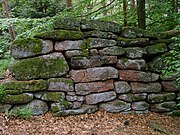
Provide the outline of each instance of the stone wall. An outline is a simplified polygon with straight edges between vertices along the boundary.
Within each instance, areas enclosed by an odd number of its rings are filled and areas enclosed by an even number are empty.
[[[120,25],[112,22],[92,21],[83,21],[65,18],[58,18],[54,24],[54,30],[42,33],[38,33],[35,38],[27,39],[20,39],[13,42],[11,50],[13,57],[17,60],[9,69],[14,79],[5,79],[1,83],[5,93],[1,100],[0,107],[0,111],[3,112],[7,109],[12,111],[23,108],[30,108],[34,116],[35,115],[45,114],[48,110],[57,116],[87,113],[92,113],[100,109],[109,112],[138,113],[156,112],[169,113],[176,109],[178,93],[180,89],[176,84],[175,80],[177,76],[176,73],[172,76],[161,76],[159,70],[166,66],[163,62],[164,58],[169,55],[169,51],[174,47],[174,40],[166,38],[166,35],[154,34],[140,29],[132,28],[127,28],[123,29]]]

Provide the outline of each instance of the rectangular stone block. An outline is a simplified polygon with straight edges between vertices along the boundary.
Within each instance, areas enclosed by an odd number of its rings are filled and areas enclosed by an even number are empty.
[[[90,40],[89,38],[87,42],[89,42],[90,48],[100,48],[114,46],[116,45],[116,41],[114,40],[103,39],[97,38],[90,38]]]
[[[70,78],[52,78],[48,80],[49,85],[48,86],[48,90],[51,91],[62,91],[67,92],[74,91],[74,83],[72,79]]]
[[[116,93],[113,91],[109,91],[111,92],[98,93],[87,95],[85,100],[87,104],[96,104],[102,102],[110,101],[115,99],[116,97]]]
[[[71,78],[75,81],[73,82],[89,82],[101,80],[106,80],[114,78],[118,78],[118,72],[115,68],[111,67],[98,67],[94,68],[89,68],[85,70],[71,70],[70,73]]]
[[[154,73],[140,71],[130,70],[119,70],[119,79],[122,80],[127,81],[131,81],[146,82],[153,82],[158,80],[159,79],[159,75]]]
[[[70,63],[71,67],[76,69],[89,68],[100,66],[106,64],[115,64],[117,61],[117,56],[101,56],[95,55],[97,56],[82,57],[83,56],[77,57],[73,57],[70,59]]]
[[[112,90],[114,87],[113,83],[115,82],[112,80],[106,80],[108,81],[101,82],[97,82],[83,83],[79,83],[75,84],[75,88],[76,94],[81,95],[86,95],[93,92],[102,92]]]
[[[55,42],[55,50],[58,51],[73,50],[80,50],[83,43],[83,41],[81,40],[74,41],[66,40],[67,41]]]
[[[162,88],[160,83],[155,82],[153,83],[141,83],[133,82],[131,83],[130,84],[130,85],[132,89],[132,93],[157,93],[161,92],[161,88]]]

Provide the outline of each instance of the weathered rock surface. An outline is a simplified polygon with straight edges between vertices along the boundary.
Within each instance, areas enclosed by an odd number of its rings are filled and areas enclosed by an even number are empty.
[[[13,111],[17,111],[21,109],[30,110],[32,115],[40,115],[44,114],[48,111],[48,107],[47,103],[40,100],[34,100],[32,101],[26,105],[23,105],[15,106],[10,110]]]
[[[84,102],[80,102],[76,101],[74,102],[73,103],[72,108],[74,109],[78,109],[82,107],[83,103]]]
[[[156,44],[151,46],[146,47],[147,56],[148,55],[155,55],[160,54],[166,52],[167,52],[167,45],[164,43],[158,43],[160,44]]]
[[[62,92],[44,92],[43,94],[42,92],[41,99],[45,101],[56,102],[64,101],[65,99],[65,94]]]
[[[128,38],[133,38],[131,39],[138,38],[143,38],[141,37],[145,38],[143,37],[148,38],[155,38],[156,39],[157,38],[154,33],[149,32],[149,31],[137,28],[127,27],[125,28],[124,28],[121,34],[123,37]]]
[[[147,100],[148,102],[153,103],[161,103],[162,102],[174,100],[176,96],[175,93],[164,93],[160,94],[149,94]]]
[[[101,66],[105,64],[113,64],[117,62],[117,56],[100,56],[96,55],[98,56],[83,57],[72,57],[70,60],[70,65],[71,67],[76,69],[85,68],[89,68]]]
[[[42,39],[52,39],[56,41],[71,40],[80,40],[84,39],[84,37],[83,32],[79,31],[62,30],[61,30],[54,30],[47,32],[37,33],[35,37]]]
[[[168,102],[166,102],[155,104],[151,104],[150,107],[150,111],[155,112],[168,112],[173,110],[176,106],[176,102],[172,101]]]
[[[81,29],[84,30],[97,30],[111,32],[116,33],[120,33],[122,28],[121,25],[118,24],[113,22],[108,22],[97,20],[92,20],[90,21],[83,21],[81,25]]]
[[[54,116],[63,116],[74,115],[83,114],[87,113],[87,114],[96,112],[98,109],[97,105],[84,105],[80,108],[76,109],[71,109],[59,111],[55,113],[54,112]]]
[[[146,54],[146,51],[143,49],[139,47],[132,47],[130,48],[126,48],[125,56],[128,58],[132,58],[133,59],[138,58],[142,58],[143,54]]]
[[[83,51],[81,50],[72,50],[70,51],[66,51],[65,53],[65,57],[69,58],[76,57],[82,57],[83,55]]]
[[[160,83],[155,82],[153,83],[141,83],[133,82],[131,83],[130,84],[130,85],[132,89],[132,93],[157,93],[161,92],[161,88],[162,88]]]
[[[120,37],[119,37],[115,40],[117,41],[117,45],[120,46],[128,47],[133,46],[131,47],[136,46],[145,46],[149,45],[149,38],[139,38],[131,39]]]
[[[116,68],[120,69],[124,69],[129,70],[127,69],[140,70],[146,70],[147,69],[145,60],[143,59],[133,59],[135,60],[124,58],[120,58],[122,59],[118,59],[116,66]]]
[[[16,59],[25,58],[34,56],[42,54],[46,54],[53,51],[53,42],[50,40],[44,40],[44,41],[40,39],[30,38],[26,38],[28,39],[18,39],[14,41],[11,48],[12,56]]]
[[[100,48],[114,46],[116,45],[116,41],[114,40],[103,39],[97,38],[90,38],[90,40],[89,38],[87,42],[89,42],[89,47],[92,48]]]
[[[158,56],[155,58],[149,63],[148,62],[149,66],[149,70],[155,72],[160,72],[160,70],[161,70],[167,66],[166,62],[165,64],[164,62],[165,58],[171,55],[169,54],[171,53],[165,53],[165,54]]]
[[[24,94],[14,95],[9,95],[9,94],[4,96],[2,100],[2,103],[9,104],[13,104],[11,105],[18,104],[23,104],[28,103],[33,100],[33,94],[27,93],[22,93]]]
[[[54,25],[54,29],[61,29],[76,30],[80,30],[80,25],[81,21],[79,19],[69,18],[58,18],[60,17],[56,18],[53,27]]]
[[[102,55],[107,55],[116,56],[120,56],[124,54],[125,53],[125,49],[121,47],[117,46],[113,46],[111,47],[107,47],[100,50],[99,49],[99,54]]]
[[[55,42],[55,50],[58,51],[73,50],[81,50],[83,46],[83,41],[81,40],[74,41],[66,40],[67,41]]]
[[[105,32],[97,30],[93,30],[95,31],[84,32],[84,37],[87,38],[92,37],[93,38],[97,38],[110,39],[116,39],[117,37],[117,35],[116,35],[111,32]]]
[[[111,67],[96,67],[94,68],[89,68],[85,70],[71,70],[70,73],[71,78],[75,81],[73,82],[90,82],[94,81],[103,80],[101,81],[113,78],[118,78],[118,72],[115,68]]]
[[[13,80],[9,81],[5,81],[1,83],[1,84],[8,94],[18,94],[26,92],[35,92],[40,91],[47,90],[47,86],[46,81],[42,80],[38,80],[22,81],[18,81]]]
[[[137,102],[133,102],[132,105],[132,109],[135,110],[139,111],[146,110],[149,108],[149,104],[144,101],[141,101]]]
[[[61,53],[52,53],[52,54],[40,56],[40,57],[31,58],[24,60],[22,60],[12,65],[11,68],[12,72],[14,76],[17,80],[28,80],[33,79],[44,78],[59,77],[67,73],[69,69],[67,62],[66,63],[65,59]]]
[[[169,92],[173,91],[171,92],[180,91],[180,85],[179,87],[176,81],[164,81],[160,84],[162,84],[164,91],[171,91]]]
[[[72,79],[70,78],[52,78],[48,80],[49,85],[48,86],[48,90],[51,91],[60,91],[67,92],[74,91],[74,83]]]
[[[96,104],[102,102],[110,101],[115,99],[116,97],[116,93],[113,91],[111,91],[109,92],[98,93],[92,94],[87,95],[85,100],[87,104]]]
[[[130,103],[127,103],[123,101],[119,100],[115,100],[110,102],[105,103],[101,103],[100,105],[100,109],[104,110],[108,112],[113,112],[114,113],[115,112],[119,112],[131,110],[131,107]]]
[[[115,92],[119,94],[120,93],[128,93],[131,89],[130,85],[126,82],[124,81],[117,81],[119,82],[115,82],[114,85],[115,87],[114,88]]]
[[[12,106],[11,104],[4,104],[0,103],[0,113],[4,113],[9,110]]]
[[[154,73],[140,71],[130,70],[119,70],[119,79],[122,80],[127,81],[131,81],[146,82],[153,82],[158,80],[159,79],[159,75]]]
[[[142,101],[146,99],[147,95],[146,93],[136,94],[126,93],[128,94],[122,94],[118,96],[118,99],[128,102],[131,102]]]
[[[65,100],[64,101],[53,103],[51,103],[51,110],[53,113],[64,110],[69,109],[72,107],[72,103]]]
[[[83,83],[79,83],[75,84],[75,88],[76,94],[80,95],[84,95],[94,92],[102,92],[112,90],[114,87],[113,82],[115,81],[111,80],[106,80],[108,81],[99,82],[95,82]]]

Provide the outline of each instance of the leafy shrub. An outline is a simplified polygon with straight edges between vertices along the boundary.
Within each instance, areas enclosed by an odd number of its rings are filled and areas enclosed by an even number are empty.
[[[2,85],[0,85],[0,102],[2,102],[4,96],[7,94],[4,89]]]
[[[6,111],[6,115],[7,117],[11,117],[16,119],[17,118],[22,118],[26,119],[30,118],[31,115],[32,117],[32,110],[29,108],[21,108],[23,109],[12,110],[8,112],[9,111]]]

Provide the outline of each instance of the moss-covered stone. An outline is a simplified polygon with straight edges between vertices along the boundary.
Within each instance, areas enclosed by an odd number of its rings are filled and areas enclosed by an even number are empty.
[[[148,38],[155,38],[156,39],[157,38],[156,34],[149,31],[138,28],[137,28],[128,27],[124,28],[121,34],[123,37],[128,38],[143,38],[141,37],[145,38],[143,37]]]
[[[101,103],[100,105],[100,109],[104,110],[108,112],[114,112],[112,113],[117,112],[127,111],[131,109],[131,107],[130,103],[127,103],[123,101],[119,100],[115,100],[110,102],[105,103]]]
[[[13,105],[8,104],[4,104],[0,103],[0,113],[4,113],[9,110],[12,106]]]
[[[168,101],[174,100],[176,96],[175,93],[164,93],[160,94],[152,94],[148,95],[147,101],[151,103],[158,103]]]
[[[33,100],[33,94],[27,93],[22,93],[24,94],[14,95],[5,95],[2,100],[2,103],[9,104],[13,104],[11,105],[18,104],[24,104],[29,102]]]
[[[17,80],[29,80],[33,79],[44,78],[59,77],[67,73],[69,69],[67,62],[66,63],[65,59],[61,53],[54,53],[52,54],[46,55],[39,57],[31,58],[24,60],[22,60],[16,63],[11,66],[11,70],[14,76]]]
[[[13,57],[18,59],[21,58],[25,58],[35,56],[41,54],[46,54],[52,51],[53,49],[53,42],[49,40],[42,41],[41,39],[32,38],[29,38],[25,39],[18,39],[14,41],[13,42],[11,48],[12,55]]]
[[[32,115],[38,115],[45,114],[48,110],[48,106],[46,102],[39,100],[34,100],[29,103],[25,105],[19,105],[15,106],[10,110],[14,112],[21,110],[21,109],[26,110],[30,110]]]
[[[115,55],[119,56],[124,54],[125,53],[125,49],[122,47],[116,46],[111,47],[104,48],[101,50],[99,50],[99,54],[102,55],[113,55],[111,56]]]
[[[81,20],[73,18],[65,18],[57,17],[59,18],[55,18],[54,27],[54,29],[60,29],[75,30],[80,30],[80,26]]]
[[[63,40],[79,40],[84,38],[83,34],[84,33],[80,31],[76,31],[62,30],[54,30],[52,31],[39,33],[35,35],[37,36],[34,36],[42,39],[50,39],[62,41]]]
[[[142,101],[146,99],[147,94],[145,93],[137,94],[133,94],[129,93],[127,94],[123,94],[118,96],[119,99],[122,100],[126,101],[127,102],[131,102]]]
[[[26,92],[31,92],[42,91],[47,89],[47,86],[46,81],[42,80],[33,80],[29,81],[6,81],[1,83],[1,85],[2,85],[6,92],[6,93],[11,94],[18,94]]]
[[[65,94],[62,92],[44,92],[46,93],[42,93],[41,99],[47,101],[57,102],[64,101],[65,97]]]
[[[155,72],[160,72],[160,70],[165,69],[165,68],[167,65],[164,61],[166,57],[168,57],[172,55],[168,52],[169,53],[166,53],[162,55],[158,56],[152,60],[152,61],[148,63],[149,67],[149,70]]]
[[[168,49],[167,50],[167,45],[163,43],[158,43],[160,44],[156,44],[151,46],[146,47],[147,55],[155,55],[166,52]]]
[[[117,23],[105,21],[96,20],[84,21],[86,20],[82,21],[81,28],[83,30],[95,30],[106,31],[116,33],[120,33],[122,29],[121,25],[117,24]]]
[[[133,39],[127,38],[119,37],[115,40],[117,41],[117,45],[120,46],[146,46],[150,44],[149,39],[147,38],[137,38]]]
[[[48,87],[49,85],[48,90],[51,91],[60,91],[67,92],[74,91],[74,83],[72,79],[70,78],[50,78],[48,81],[49,84]]]
[[[97,30],[93,30],[95,31],[84,32],[85,39],[86,38],[91,38],[89,37],[96,38],[110,39],[116,39],[117,37],[117,35],[116,35],[111,32],[104,32]]]
[[[52,103],[51,106],[51,110],[53,113],[64,110],[69,109],[72,107],[72,103],[65,100],[64,101],[56,103]]]

